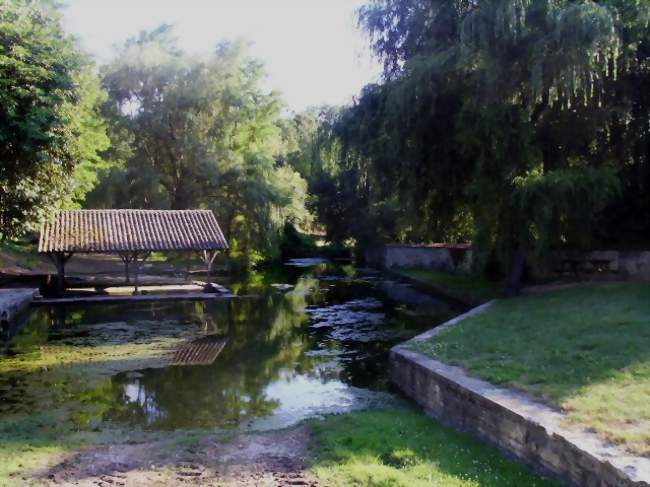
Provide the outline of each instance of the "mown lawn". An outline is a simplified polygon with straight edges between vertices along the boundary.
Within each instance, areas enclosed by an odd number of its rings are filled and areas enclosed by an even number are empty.
[[[416,280],[444,288],[452,293],[473,302],[478,303],[485,302],[498,297],[502,295],[500,283],[486,280],[486,279],[471,275],[454,274],[437,271],[422,269],[400,269],[398,273]]]
[[[495,449],[479,443],[467,436],[442,426],[419,411],[404,408],[381,411],[360,412],[328,417],[322,421],[314,422],[314,455],[312,467],[318,478],[328,485],[337,486],[373,486],[410,487],[414,486],[463,487],[549,487],[559,485],[541,479],[524,466],[511,462]]]
[[[623,445],[633,453],[650,456],[650,283],[628,283],[557,290],[543,294],[498,301],[489,309],[464,321],[430,340],[413,344],[412,348],[446,362],[463,365],[471,374],[495,383],[512,386],[531,392],[567,412],[567,422],[586,426],[605,438]]]

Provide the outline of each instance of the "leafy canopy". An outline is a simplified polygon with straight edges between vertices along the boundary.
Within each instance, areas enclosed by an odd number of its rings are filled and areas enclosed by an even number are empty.
[[[51,209],[72,204],[79,201],[92,185],[94,166],[100,162],[98,153],[107,147],[108,141],[105,135],[103,123],[97,111],[104,96],[88,62],[76,47],[72,39],[63,32],[57,11],[49,1],[0,0],[0,134],[0,237],[5,238],[14,236],[46,216]]]
[[[337,211],[338,215],[355,214],[346,227],[337,231],[366,245],[380,240],[473,240],[479,264],[497,256],[503,269],[521,277],[522,263],[530,253],[540,256],[553,245],[584,245],[598,230],[594,229],[612,207],[640,205],[639,195],[648,198],[648,139],[650,115],[645,88],[650,78],[649,35],[650,4],[642,1],[612,0],[373,0],[359,10],[359,21],[370,37],[372,47],[384,65],[384,81],[379,84],[366,86],[356,103],[338,117],[331,132],[340,170],[331,177],[329,193],[346,192],[352,203]],[[634,189],[635,199],[626,203],[622,183]],[[646,179],[633,184],[629,173],[644,174]],[[320,217],[333,227],[337,222],[324,212]]]
[[[286,152],[280,118],[282,105],[276,94],[264,92],[260,86],[263,69],[259,62],[249,57],[243,43],[223,43],[207,58],[191,56],[177,48],[171,27],[164,26],[127,41],[120,49],[114,61],[103,68],[103,83],[110,96],[106,110],[110,119],[114,150],[111,158],[122,161],[120,166],[108,172],[90,198],[96,206],[169,208],[176,209],[206,207],[215,211],[231,245],[231,257],[250,262],[273,256],[278,250],[278,240],[286,222],[300,224],[308,222],[309,214],[305,207],[307,185],[301,175],[282,160]]]

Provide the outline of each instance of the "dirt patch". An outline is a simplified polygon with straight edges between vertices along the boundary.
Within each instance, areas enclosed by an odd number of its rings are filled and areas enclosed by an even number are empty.
[[[229,440],[216,435],[203,437],[194,443],[173,432],[162,439],[129,444],[111,444],[78,452],[59,464],[45,471],[39,472],[31,479],[34,485],[95,487],[140,486],[313,486],[319,485],[313,475],[305,466],[311,437],[310,427],[303,425],[291,429],[266,433],[242,434]]]

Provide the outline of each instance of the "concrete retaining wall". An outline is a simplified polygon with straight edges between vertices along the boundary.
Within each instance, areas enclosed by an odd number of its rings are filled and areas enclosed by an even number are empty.
[[[391,349],[391,379],[404,393],[413,399],[431,415],[443,422],[492,444],[546,476],[580,487],[650,487],[650,459],[631,456],[617,447],[603,442],[595,434],[580,430],[567,429],[563,424],[563,414],[522,393],[496,386],[468,376],[460,367],[450,366],[409,349],[407,343]],[[454,325],[469,315],[483,311],[488,303],[414,339],[415,341],[428,339],[444,329]]]
[[[0,289],[0,323],[3,327],[9,325],[17,315],[28,308],[38,291],[35,289],[22,289]]]

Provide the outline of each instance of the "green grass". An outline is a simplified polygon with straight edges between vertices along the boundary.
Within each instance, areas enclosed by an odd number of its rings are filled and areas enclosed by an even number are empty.
[[[622,445],[633,453],[650,456],[650,283],[629,283],[558,290],[543,294],[499,301],[485,312],[468,319],[428,341],[413,344],[412,348],[446,362],[463,365],[471,374],[495,383],[513,386],[530,392],[565,411],[569,423],[586,426],[607,439]]]
[[[477,303],[484,302],[500,297],[502,294],[499,283],[491,281],[472,275],[453,274],[431,270],[419,269],[400,269],[398,273],[420,281],[442,287],[450,291]]]
[[[442,426],[422,413],[406,408],[381,411],[360,412],[337,416],[331,416],[313,425],[314,439],[312,467],[317,477],[327,485],[338,486],[391,486],[488,487],[553,486],[557,484],[540,479],[525,466],[513,463],[495,449],[481,444],[467,436]]]

